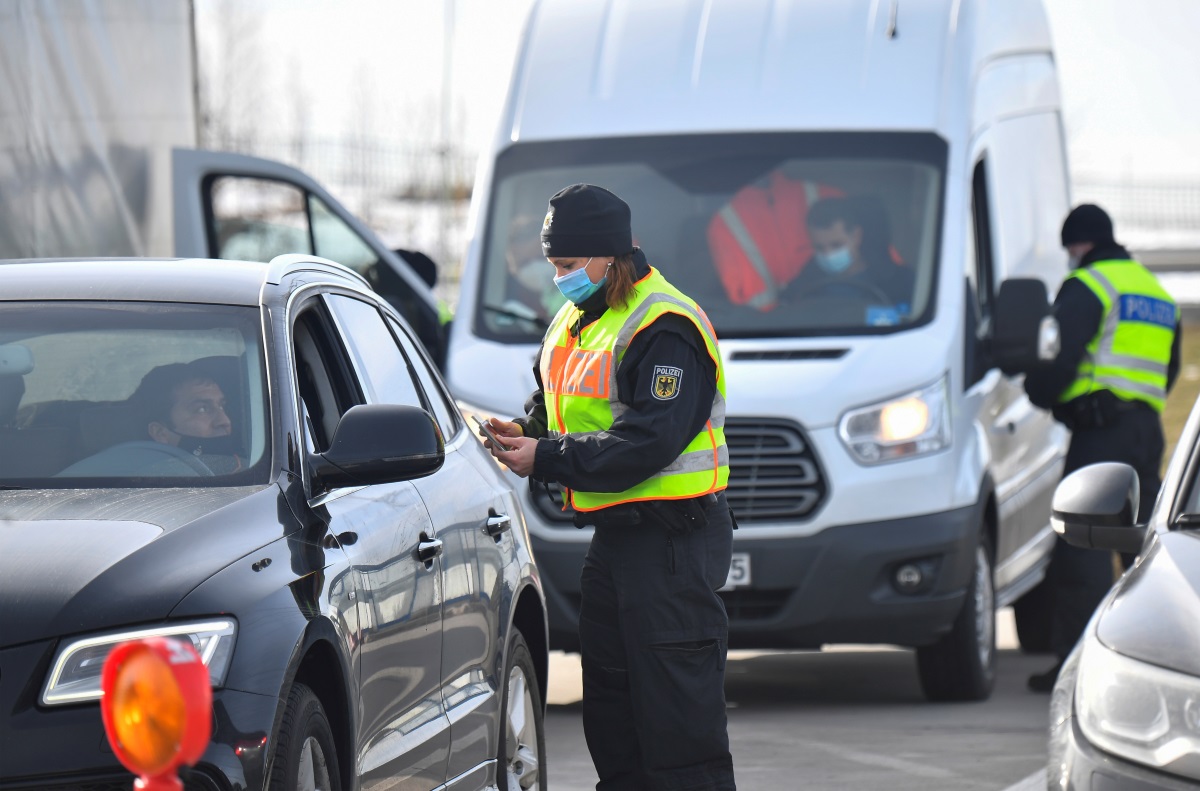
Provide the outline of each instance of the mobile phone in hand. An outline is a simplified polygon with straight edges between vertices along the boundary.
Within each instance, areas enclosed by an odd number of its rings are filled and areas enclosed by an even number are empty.
[[[472,415],[473,419],[491,442],[502,451],[510,451],[511,447],[505,444],[495,432],[488,422],[482,421],[477,415]]]

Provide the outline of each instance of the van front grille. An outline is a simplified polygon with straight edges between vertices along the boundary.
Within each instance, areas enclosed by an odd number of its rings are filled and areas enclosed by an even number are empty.
[[[727,492],[728,501],[740,523],[747,524],[759,521],[782,520],[801,520],[812,516],[825,500],[828,489],[814,450],[799,425],[791,421],[767,418],[728,418],[725,428],[726,441],[730,452],[730,477]]]
[[[763,521],[798,521],[812,516],[825,500],[828,489],[814,450],[799,425],[791,421],[771,418],[728,418],[725,429],[726,440],[730,453],[730,477],[726,495],[740,525]],[[571,510],[562,511],[561,488],[558,484],[545,485],[530,480],[531,497],[539,513],[554,527],[573,527]]]

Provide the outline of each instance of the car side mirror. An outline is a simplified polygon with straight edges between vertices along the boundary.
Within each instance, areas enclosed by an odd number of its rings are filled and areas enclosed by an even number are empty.
[[[1131,466],[1121,463],[1107,462],[1087,466],[1071,474],[1060,483],[1053,496],[1051,523],[1055,531],[1072,546],[1107,550],[1135,554],[1141,551],[1147,528],[1135,525],[1139,506],[1140,490],[1138,474]]]
[[[1043,363],[1053,361],[1059,353],[1059,326],[1053,315],[1045,284],[1039,279],[1020,278],[1006,280],[1001,284],[992,315],[991,354],[998,367],[1007,374],[1026,372]]]
[[[432,289],[436,286],[438,279],[438,266],[428,255],[420,251],[397,248],[392,251],[408,264],[411,269]]]
[[[343,415],[337,425],[329,448],[323,453],[309,455],[309,463],[320,486],[326,489],[344,486],[359,486],[417,479],[432,474],[442,467],[445,458],[444,441],[438,426],[428,412],[417,407],[384,404],[354,406]]]

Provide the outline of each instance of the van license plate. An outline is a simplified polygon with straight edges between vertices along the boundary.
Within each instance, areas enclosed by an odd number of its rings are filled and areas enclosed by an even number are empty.
[[[749,586],[751,582],[751,563],[749,553],[740,552],[732,554],[731,562],[726,582],[720,590],[726,591]]]

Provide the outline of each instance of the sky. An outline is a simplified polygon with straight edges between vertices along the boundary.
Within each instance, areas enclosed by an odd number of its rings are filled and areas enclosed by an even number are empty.
[[[533,0],[195,0],[202,60],[221,30],[239,30],[244,46],[255,50],[236,79],[253,83],[254,106],[272,120],[257,123],[258,133],[282,135],[299,121],[313,138],[336,138],[354,134],[381,139],[426,142],[440,140],[443,51],[448,3],[452,4],[453,32],[449,137],[453,146],[475,153],[486,149],[502,106],[522,26]],[[1200,15],[1200,0],[1044,0],[1054,35],[1072,171],[1091,178],[1153,180],[1181,176],[1200,181]]]

